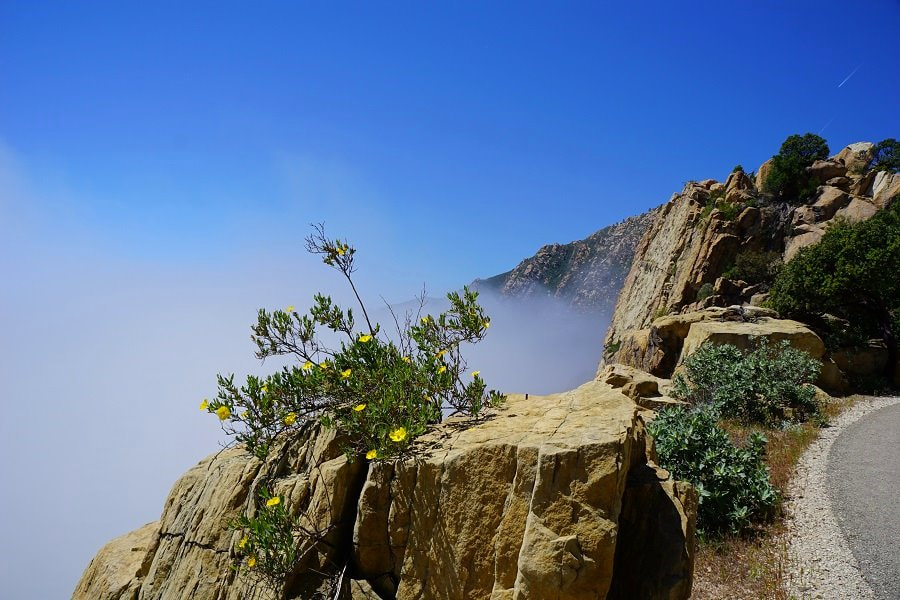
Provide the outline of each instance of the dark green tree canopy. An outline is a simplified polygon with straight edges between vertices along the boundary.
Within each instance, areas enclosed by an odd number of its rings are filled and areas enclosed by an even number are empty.
[[[791,135],[783,143],[778,154],[772,157],[772,164],[768,175],[763,183],[763,190],[782,201],[798,204],[813,194],[816,188],[821,182],[811,180],[806,171],[806,167],[811,165],[817,160],[827,158],[829,151],[826,141],[818,135],[809,133],[802,135]]]
[[[889,138],[877,143],[874,149],[873,158],[869,164],[870,169],[890,171],[892,173],[900,173],[900,142],[893,138]]]
[[[885,339],[890,351],[889,369],[897,359],[897,337],[900,332],[900,226],[900,200],[895,199],[892,205],[864,222],[853,225],[841,221],[830,227],[818,244],[802,249],[794,259],[785,265],[777,277],[771,293],[771,305],[783,315],[809,319],[827,312],[845,319],[871,335]]]
[[[808,133],[803,135],[794,134],[788,137],[782,144],[779,151],[779,155],[783,157],[795,158],[805,166],[809,166],[816,160],[822,160],[828,157],[829,153],[829,148],[825,139],[815,134]]]

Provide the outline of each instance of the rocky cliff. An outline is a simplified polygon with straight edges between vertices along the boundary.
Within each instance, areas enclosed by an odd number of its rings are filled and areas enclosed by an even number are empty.
[[[711,306],[726,306],[732,304],[756,304],[764,298],[766,285],[740,279],[732,270],[739,257],[772,255],[787,261],[801,248],[817,242],[834,219],[861,221],[872,216],[900,192],[900,174],[870,171],[863,174],[859,166],[868,162],[873,144],[862,142],[847,147],[830,159],[817,161],[806,170],[821,183],[811,199],[798,206],[772,203],[761,193],[760,186],[769,168],[770,160],[761,166],[755,180],[738,169],[723,182],[712,180],[690,182],[664,205],[638,245],[606,335],[607,362],[616,362],[615,353],[627,332],[648,328],[654,319],[664,315],[689,312]]]
[[[255,583],[252,571],[231,569],[240,535],[227,529],[227,522],[251,506],[258,487],[271,485],[310,530],[321,532],[321,538],[298,537],[301,561],[287,584],[287,598],[516,599],[688,598],[691,590],[696,494],[689,486],[671,481],[666,472],[654,466],[639,406],[608,383],[593,381],[569,392],[540,397],[511,396],[504,408],[467,428],[458,421],[447,422],[416,441],[417,456],[394,462],[347,462],[332,434],[310,428],[261,462],[237,446],[204,460],[175,483],[160,520],[110,542],[93,558],[73,596],[73,600],[166,599],[218,600],[273,597]]]
[[[532,257],[525,259],[511,271],[486,279],[478,279],[472,284],[476,288],[491,290],[512,298],[526,298],[536,296],[549,296],[558,298],[578,309],[610,315],[633,259],[636,246],[656,218],[657,208],[645,213],[604,228],[584,239],[566,244],[552,244],[544,246]]]

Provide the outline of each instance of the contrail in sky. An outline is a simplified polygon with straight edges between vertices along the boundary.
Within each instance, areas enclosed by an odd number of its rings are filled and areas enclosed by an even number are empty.
[[[839,88],[843,86],[859,69],[862,65],[859,65],[837,86]]]
[[[818,133],[820,136],[824,131],[834,120],[834,118],[832,118],[822,127]]]

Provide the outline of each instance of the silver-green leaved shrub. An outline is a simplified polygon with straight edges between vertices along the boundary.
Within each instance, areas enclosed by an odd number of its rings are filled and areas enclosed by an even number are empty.
[[[771,345],[765,337],[759,338],[754,348],[746,351],[729,344],[705,344],[684,361],[684,371],[674,378],[672,395],[693,405],[707,405],[721,418],[735,419],[742,422],[776,426],[819,418],[821,413],[812,384],[817,377],[822,364],[802,351],[791,347],[787,340]]]
[[[352,309],[339,307],[328,295],[315,294],[311,308],[304,314],[289,306],[282,310],[260,310],[251,334],[260,359],[276,356],[291,356],[295,361],[266,377],[248,376],[243,384],[235,383],[233,375],[218,376],[218,393],[213,400],[204,400],[200,408],[218,417],[225,432],[263,460],[276,440],[316,423],[337,430],[349,459],[383,460],[409,452],[411,443],[449,412],[479,417],[487,407],[497,406],[504,398],[498,391],[488,391],[478,370],[470,371],[461,353],[464,345],[482,341],[491,323],[477,300],[477,292],[466,289],[448,294],[450,309],[436,315],[419,313],[393,317],[395,332],[389,338],[378,323],[373,323],[353,279],[356,249],[346,241],[327,238],[321,225],[306,240],[307,249],[344,276],[358,303],[362,321]],[[259,498],[254,516],[243,516],[231,525],[244,533],[238,549],[242,566],[255,572],[274,590],[281,577],[295,570],[299,561],[293,536],[316,537],[317,533],[299,529],[299,519],[277,500],[265,494]],[[323,331],[340,340],[335,344],[323,343]]]

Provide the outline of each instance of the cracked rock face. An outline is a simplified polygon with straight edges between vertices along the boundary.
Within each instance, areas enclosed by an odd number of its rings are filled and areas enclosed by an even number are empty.
[[[504,412],[471,428],[457,431],[451,425],[421,439],[431,449],[412,461],[372,464],[360,500],[354,532],[354,557],[358,571],[385,597],[404,599],[446,598],[451,599],[604,599],[617,575],[615,556],[627,477],[633,466],[646,464],[643,424],[632,401],[603,382],[591,382],[569,392],[540,397],[511,396]],[[690,593],[689,553],[686,549],[679,585]],[[681,501],[668,495],[674,514],[686,515]],[[681,532],[681,549],[688,548],[681,518],[672,521]],[[617,567],[620,573],[639,571],[639,561]],[[646,572],[643,579],[654,580],[653,572]]]
[[[260,485],[271,485],[290,509],[305,514],[305,526],[328,532],[321,544],[297,540],[306,557],[296,578],[287,583],[287,598],[314,598],[330,574],[348,565],[340,598],[459,599],[558,599],[647,598],[688,598],[691,585],[696,494],[649,462],[641,412],[631,399],[606,383],[595,380],[569,392],[545,396],[511,396],[503,408],[468,427],[452,419],[416,441],[417,455],[395,462],[346,461],[332,433],[312,430],[277,449],[264,464],[238,447],[211,456],[186,473],[174,486],[159,521],[108,543],[89,564],[72,600],[167,599],[222,600],[271,597],[230,568],[240,534],[227,529],[227,522],[251,506]]]
[[[350,533],[345,510],[349,499],[355,499],[354,482],[361,480],[362,465],[348,463],[331,433],[310,431],[299,436],[295,442],[276,449],[264,464],[240,447],[230,448],[206,458],[179,479],[168,496],[160,520],[108,543],[90,563],[73,595],[73,600],[143,600],[158,599],[235,600],[249,597],[263,599],[268,597],[259,589],[254,589],[254,582],[238,576],[231,568],[240,534],[229,529],[227,523],[251,506],[260,486],[272,484],[276,494],[282,495],[287,506],[307,516],[305,525],[330,532],[325,541],[335,546]],[[303,566],[321,570],[333,560],[338,552],[326,544],[319,544],[308,553]],[[320,583],[309,579],[292,583],[299,589]],[[312,545],[301,540],[298,544],[302,552]]]

